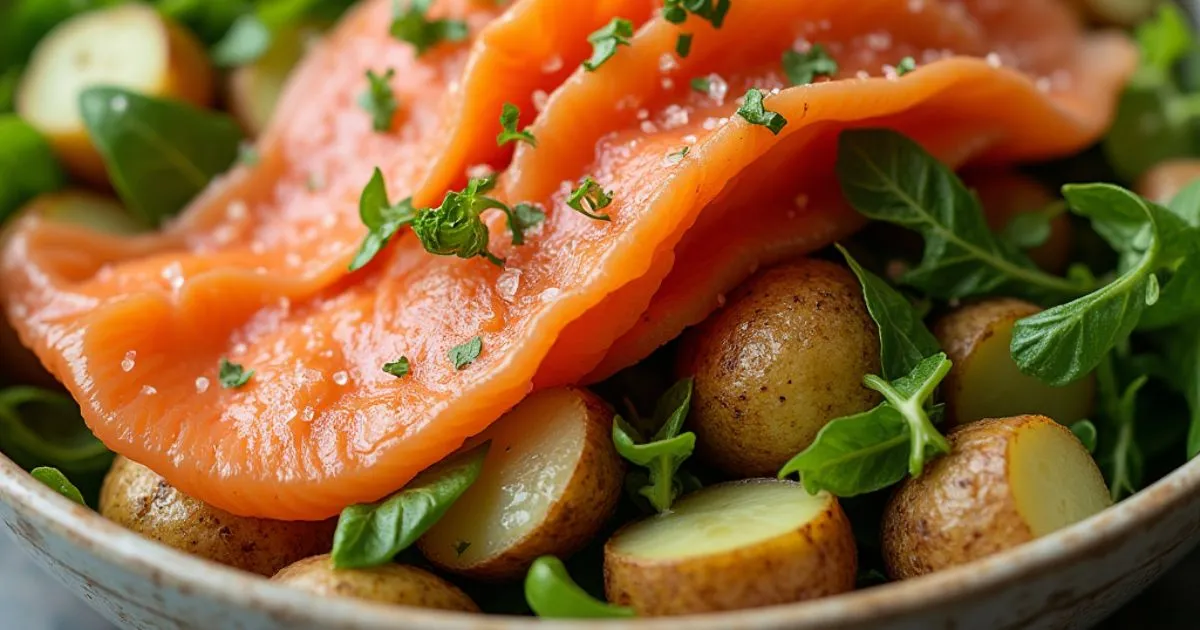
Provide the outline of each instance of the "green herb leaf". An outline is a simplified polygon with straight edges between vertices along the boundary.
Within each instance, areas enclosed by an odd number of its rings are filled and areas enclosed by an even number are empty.
[[[480,336],[477,336],[464,343],[453,347],[449,352],[449,357],[456,370],[461,370],[475,361],[481,353],[482,349],[482,340]]]
[[[41,194],[59,189],[65,182],[65,177],[48,142],[35,130],[16,115],[0,115],[0,223],[30,200]]]
[[[1166,330],[1158,334],[1169,383],[1186,398],[1190,411],[1190,421],[1186,444],[1186,452],[1189,459],[1200,455],[1200,320],[1193,320],[1175,328]]]
[[[524,232],[543,222],[546,214],[538,207],[532,204],[520,203],[509,209],[504,209],[507,216],[507,222],[512,238],[512,245],[523,245],[525,241]]]
[[[676,52],[679,57],[686,58],[690,53],[694,35],[690,33],[679,34],[676,43]]]
[[[270,28],[256,14],[247,14],[239,17],[224,36],[211,50],[211,57],[214,64],[221,67],[234,67],[252,63],[264,55],[271,45],[273,36]]]
[[[675,24],[682,24],[691,15],[708,22],[715,28],[721,28],[731,7],[731,0],[665,0],[663,14],[664,19]]]
[[[637,482],[631,484],[639,494],[647,499],[652,507],[660,513],[668,510],[675,499],[683,492],[684,484],[678,474],[680,466],[693,452],[696,438],[692,432],[680,433],[689,410],[693,388],[692,378],[681,380],[671,387],[659,400],[648,429],[655,431],[650,437],[644,437],[642,432],[619,416],[614,416],[613,441],[617,452],[625,459],[648,470],[648,475],[643,482],[640,476],[636,477]]]
[[[225,357],[221,357],[219,364],[218,380],[221,386],[227,389],[234,389],[244,386],[255,374],[255,370],[245,370],[242,365],[229,362]]]
[[[1070,425],[1070,429],[1075,436],[1080,440],[1089,453],[1094,453],[1097,445],[1097,430],[1095,426],[1091,421],[1085,419],[1076,422]]]
[[[1045,244],[1050,237],[1052,232],[1051,216],[1043,212],[1034,211],[1015,214],[1005,227],[1002,233],[1002,238],[1015,247],[1026,250],[1035,248]]]
[[[82,419],[78,405],[70,397],[53,391],[27,386],[16,386],[0,390],[0,449],[22,468],[29,470],[39,467],[54,467],[80,477],[94,477],[96,482],[107,471],[114,456],[90,431]]]
[[[817,77],[834,77],[838,71],[838,64],[827,52],[825,48],[819,44],[815,44],[807,51],[802,53],[790,49],[784,52],[782,58],[782,64],[786,75],[793,86],[799,86],[811,84]]]
[[[608,207],[612,201],[612,191],[606,191],[590,176],[586,176],[577,188],[573,190],[567,200],[567,205],[574,210],[594,220],[611,221],[611,217],[606,214],[599,214],[595,212]]]
[[[465,40],[470,33],[465,22],[458,20],[441,19],[433,20],[428,19],[427,13],[434,0],[409,0],[406,7],[402,7],[402,0],[396,0],[393,18],[390,28],[391,35],[398,40],[410,43],[415,47],[417,56],[423,55],[427,51],[441,42],[456,42]]]
[[[1118,382],[1111,352],[1097,365],[1096,378],[1105,438],[1096,459],[1108,482],[1110,492],[1114,501],[1137,491],[1141,486],[1144,466],[1142,453],[1135,434],[1137,395],[1148,380],[1147,375],[1139,376],[1122,389]]]
[[[359,208],[360,218],[368,230],[358,251],[350,263],[349,270],[354,271],[360,269],[370,262],[402,227],[412,223],[416,215],[411,203],[410,197],[393,206],[390,202],[381,170],[377,167],[360,196]]]
[[[880,340],[882,373],[885,379],[893,380],[909,374],[921,362],[940,351],[939,343],[923,322],[920,314],[910,301],[877,276],[859,265],[845,248],[838,244],[839,250],[862,285],[865,302],[871,317],[876,323]]]
[[[926,359],[916,366],[911,373],[890,383],[871,374],[864,378],[864,385],[882,394],[885,400],[901,413],[908,425],[910,440],[909,473],[915,477],[921,474],[929,449],[936,453],[947,453],[950,449],[949,444],[934,426],[927,412],[925,404],[932,396],[935,390],[952,367],[952,363],[943,352]]]
[[[751,124],[767,127],[776,136],[785,127],[788,121],[779,113],[766,110],[764,104],[764,92],[754,88],[750,88],[744,97],[743,103],[736,113]]]
[[[897,76],[903,76],[913,71],[917,68],[917,65],[914,58],[910,56],[902,58],[895,68]]]
[[[696,77],[690,80],[690,86],[695,91],[707,95],[710,93],[712,81],[710,76],[705,76],[703,77]]]
[[[1139,322],[1139,330],[1158,330],[1193,320],[1200,316],[1200,180],[1184,188],[1166,207],[1168,211],[1183,222],[1185,226],[1171,225],[1165,226],[1169,230],[1180,232],[1182,241],[1191,243],[1195,245],[1183,257],[1167,264],[1168,278],[1164,283],[1158,301],[1147,309]]]
[[[520,112],[518,107],[510,103],[505,103],[503,106],[500,121],[502,130],[497,137],[497,144],[502,145],[509,142],[525,142],[531,146],[536,147],[537,143],[536,138],[527,130],[517,131],[517,125],[519,124]]]
[[[128,208],[148,225],[156,225],[173,216],[205,188],[212,178],[228,169],[237,158],[242,135],[237,124],[227,116],[198,109],[184,103],[146,97],[120,88],[94,87],[82,92],[80,99],[81,114],[92,141],[104,159],[110,179]]]
[[[837,173],[844,195],[857,211],[871,219],[893,223],[919,232],[925,240],[924,255],[919,265],[904,275],[903,281],[938,299],[952,299],[985,294],[1004,294],[1042,301],[1076,297],[1091,288],[1041,272],[1019,249],[990,233],[978,201],[952,171],[939,162],[913,141],[896,132],[883,129],[847,130],[840,135]]]
[[[87,505],[79,489],[73,484],[68,479],[63,473],[55,468],[49,467],[39,467],[30,471],[31,476],[57,492],[63,496],[77,503],[86,507]]]
[[[505,204],[484,195],[494,186],[494,179],[472,179],[462,192],[454,191],[447,193],[439,207],[419,211],[412,223],[413,230],[426,250],[436,255],[455,256],[462,258],[482,257],[501,267],[504,262],[488,250],[489,230],[480,217],[481,213],[488,209],[499,209],[513,216],[509,208]]]
[[[397,361],[385,363],[382,368],[384,372],[401,379],[402,378],[410,373],[410,363],[407,357],[402,356]]]
[[[667,155],[667,162],[673,165],[681,162],[690,152],[690,147],[685,146]]]
[[[379,503],[354,505],[343,510],[335,532],[332,557],[335,568],[344,569],[369,568],[390,563],[397,554],[406,549],[439,520],[451,506],[478,479],[488,448],[487,443],[447,460],[420,474],[401,490]]]
[[[631,608],[608,604],[592,597],[572,580],[562,562],[554,556],[541,556],[531,565],[525,580],[525,597],[530,607],[537,616],[543,618],[574,619],[599,618],[630,618],[636,615]]]
[[[377,132],[388,132],[391,128],[394,117],[399,105],[390,84],[395,75],[394,69],[388,68],[382,76],[369,69],[366,73],[369,85],[368,89],[360,97],[358,103],[371,117],[373,130]]]
[[[1138,26],[1135,33],[1136,40],[1139,48],[1141,64],[1159,69],[1164,72],[1170,72],[1174,66],[1193,46],[1193,34],[1187,18],[1179,7],[1168,3],[1160,4],[1155,15]]]
[[[613,18],[610,23],[589,35],[588,40],[593,45],[593,53],[590,59],[583,62],[584,68],[589,71],[594,71],[615,55],[619,46],[630,46],[630,40],[633,36],[633,24],[629,19],[619,18]]]

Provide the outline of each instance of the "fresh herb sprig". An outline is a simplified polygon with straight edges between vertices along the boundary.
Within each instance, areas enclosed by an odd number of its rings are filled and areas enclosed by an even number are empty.
[[[86,507],[87,504],[80,491],[62,472],[55,468],[51,467],[38,467],[30,471],[30,475],[47,486],[53,489],[63,496],[77,503]]]
[[[563,619],[614,618],[628,618],[636,616],[631,608],[609,604],[594,598],[573,581],[561,560],[553,556],[543,556],[535,560],[528,570],[524,584],[525,597],[530,608],[538,617]]]
[[[500,117],[501,131],[497,137],[497,145],[501,146],[510,142],[524,142],[533,147],[537,147],[537,141],[533,134],[527,130],[517,130],[520,117],[520,111],[518,107],[510,103],[505,103],[502,108],[502,112]]]
[[[397,0],[395,6],[392,23],[389,28],[391,35],[396,39],[414,45],[417,56],[421,56],[442,42],[457,42],[465,40],[469,34],[467,25],[464,21],[449,19],[429,19],[428,12],[434,0]]]
[[[683,424],[689,412],[694,383],[690,378],[681,380],[671,387],[658,401],[653,416],[643,423],[636,417],[631,423],[620,416],[614,418],[612,437],[616,450],[623,458],[645,469],[630,472],[626,481],[626,487],[648,501],[653,510],[661,513],[667,511],[675,500],[689,487],[697,484],[689,477],[680,474],[680,466],[692,455],[697,437],[691,432],[682,432]]]
[[[374,131],[382,133],[390,130],[394,117],[399,105],[390,84],[395,75],[394,69],[389,68],[382,74],[378,74],[372,70],[367,70],[368,89],[361,94],[358,102],[360,107],[370,115]]]
[[[789,49],[783,53],[782,64],[786,75],[793,86],[799,86],[811,84],[819,77],[832,77],[836,75],[839,67],[835,59],[830,56],[824,47],[819,44],[814,44],[809,50],[802,52]]]
[[[777,136],[788,123],[786,118],[780,114],[766,109],[764,103],[765,93],[761,90],[752,88],[747,91],[743,99],[743,103],[735,113],[751,124],[765,127]]]
[[[589,35],[588,40],[593,45],[593,54],[589,59],[583,62],[583,67],[590,72],[594,72],[617,53],[619,46],[629,46],[634,33],[633,24],[630,20],[618,17],[612,19],[608,24]]]

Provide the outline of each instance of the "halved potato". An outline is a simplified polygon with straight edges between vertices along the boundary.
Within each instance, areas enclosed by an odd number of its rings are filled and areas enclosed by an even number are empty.
[[[204,49],[194,36],[146,4],[130,3],[107,9],[83,13],[59,25],[42,40],[35,50],[17,91],[16,110],[23,118],[49,139],[61,161],[77,176],[98,185],[106,185],[107,179],[103,161],[91,143],[79,112],[79,96],[87,88],[99,85],[123,87],[148,96],[174,98],[205,107],[210,103],[213,93],[213,73]]]
[[[632,607],[641,616],[678,615],[766,606],[822,597],[853,590],[857,568],[856,546],[850,524],[835,498],[827,493],[811,495],[798,483],[772,479],[756,479],[716,485],[686,496],[675,503],[671,512],[627,526],[616,533],[605,545],[605,589],[609,602]]]
[[[1030,177],[1009,171],[986,171],[968,175],[964,177],[969,186],[977,193],[985,210],[988,225],[995,233],[1003,232],[1017,215],[1043,211],[1058,199],[1042,184]],[[1050,221],[1051,232],[1044,243],[1025,252],[1040,268],[1057,274],[1065,271],[1070,260],[1073,233],[1069,217],[1066,213],[1061,213]]]
[[[98,510],[105,517],[143,536],[193,555],[264,576],[271,576],[284,567],[301,559],[326,552],[331,548],[336,520],[317,522],[288,522],[235,516],[181,493],[148,468],[118,456],[103,483]]]
[[[943,384],[948,419],[951,423],[960,424],[987,418],[997,418],[1025,414],[1042,414],[1067,424],[1088,417],[1092,411],[1095,397],[1095,384],[1092,374],[1064,387],[1053,387],[1020,372],[1012,357],[1010,348],[1013,326],[1017,320],[1041,312],[1040,308],[1024,301],[1007,298],[993,298],[958,308],[941,318],[934,326],[935,335],[954,365]]]
[[[261,58],[251,64],[238,67],[230,72],[228,79],[228,103],[231,111],[250,136],[257,136],[266,128],[273,115],[277,101],[292,70],[306,51],[308,41],[317,35],[316,29],[309,28],[281,29],[274,37],[270,48]]]
[[[467,612],[479,612],[478,606],[456,586],[429,572],[413,566],[393,564],[367,569],[344,570],[334,568],[329,555],[321,555],[299,561],[279,571],[271,580],[320,595],[348,597],[406,606]]]
[[[517,578],[541,555],[569,556],[591,539],[611,515],[621,495],[624,465],[611,442],[613,411],[597,397],[584,389],[566,387],[540,391],[527,398],[472,442],[492,441],[479,479],[418,542],[419,548],[432,563],[448,571],[490,581]]]
[[[1136,190],[1138,194],[1152,201],[1159,203],[1166,203],[1176,196],[1181,190],[1196,180],[1200,178],[1200,159],[1176,159],[1159,163],[1145,172],[1137,183]]]
[[[883,555],[891,577],[898,579],[914,577],[962,564],[1023,544],[1093,515],[1113,504],[1102,476],[1089,453],[1069,429],[1044,416],[1021,416],[1010,418],[984,420],[959,427],[949,434],[952,452],[933,461],[922,476],[905,481],[891,499],[883,514]]]

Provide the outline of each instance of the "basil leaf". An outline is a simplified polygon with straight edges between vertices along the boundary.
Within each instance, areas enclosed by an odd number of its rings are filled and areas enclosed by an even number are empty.
[[[390,563],[397,554],[410,546],[442,517],[450,507],[478,478],[488,449],[488,442],[443,462],[420,474],[402,490],[381,502],[347,507],[341,514],[335,534],[332,555],[334,566],[340,569],[368,568]]]
[[[65,184],[65,178],[49,144],[39,133],[15,115],[0,115],[0,223],[37,195],[59,189]]]
[[[51,467],[39,467],[30,471],[31,476],[51,488],[63,496],[77,503],[86,507],[87,505],[81,493],[77,487],[69,481],[65,475],[60,471]]]
[[[1069,428],[1085,447],[1089,453],[1095,453],[1097,445],[1097,430],[1095,426],[1091,421],[1084,419],[1071,424]]]
[[[934,355],[940,351],[939,343],[922,321],[921,315],[911,302],[876,275],[865,269],[840,245],[836,245],[862,286],[866,306],[877,327],[880,340],[882,374],[885,379],[895,379],[908,374],[927,357]]]
[[[26,386],[18,386],[0,390],[0,449],[22,468],[29,470],[39,467],[54,467],[75,475],[102,475],[111,465],[113,455],[88,429],[81,417],[78,405],[69,397],[52,391]]]
[[[120,88],[94,87],[82,92],[80,99],[81,114],[92,141],[103,157],[111,180],[129,210],[147,224],[156,225],[173,216],[202,191],[213,177],[227,170],[237,158],[242,135],[237,124],[227,116],[201,110],[185,103],[146,97]]]
[[[978,201],[952,171],[907,137],[887,129],[846,130],[840,135],[837,163],[837,176],[846,198],[857,211],[871,219],[896,224],[919,232],[925,240],[924,255],[919,265],[904,275],[903,281],[936,298],[949,299],[988,294],[1002,294],[1043,301],[1074,297],[1087,291],[1089,287],[1041,272],[1019,249],[990,233]]]
[[[541,556],[531,564],[525,580],[525,597],[530,607],[537,616],[543,618],[575,619],[598,618],[630,618],[636,616],[632,608],[612,605],[593,598],[572,580],[561,560],[553,556]]]
[[[1111,283],[1088,295],[1020,320],[1014,326],[1011,347],[1013,357],[1021,371],[1054,386],[1063,386],[1090,373],[1115,346],[1128,338],[1146,307],[1157,299],[1158,282],[1153,272],[1162,264],[1161,255],[1177,255],[1181,246],[1175,237],[1165,243],[1159,232],[1160,220],[1171,224],[1173,215],[1118,187],[1106,183],[1064,187],[1064,193],[1072,210],[1091,219],[1098,233],[1122,253],[1127,271]]]
[[[449,357],[456,370],[461,370],[475,361],[481,353],[482,347],[482,340],[480,336],[476,336],[468,341],[452,348],[449,352]]]
[[[680,433],[689,411],[694,382],[691,378],[681,380],[671,387],[658,401],[654,415],[645,431],[647,435],[653,430],[652,437],[644,438],[644,433],[619,416],[614,417],[612,437],[616,450],[625,459],[648,470],[648,474],[633,470],[627,479],[627,486],[649,501],[651,507],[661,513],[668,510],[675,499],[683,493],[686,484],[679,474],[680,465],[693,453],[696,437],[692,432]]]

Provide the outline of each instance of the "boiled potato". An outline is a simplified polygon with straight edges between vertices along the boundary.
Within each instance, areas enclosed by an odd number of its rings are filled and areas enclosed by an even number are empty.
[[[38,44],[17,90],[16,111],[50,141],[61,161],[77,176],[98,185],[108,185],[102,158],[91,143],[79,111],[79,96],[87,88],[99,85],[123,87],[149,96],[173,98],[204,107],[212,100],[213,73],[203,46],[188,31],[164,17],[150,5],[131,3],[107,9],[82,13],[59,25]]]
[[[721,484],[687,495],[674,504],[671,512],[627,526],[616,533],[605,545],[605,589],[609,602],[632,607],[640,616],[678,615],[759,607],[811,599],[849,591],[854,587],[857,569],[856,545],[850,524],[835,498],[827,493],[809,494],[800,484],[770,478]]]
[[[843,266],[820,260],[802,259],[766,270],[748,280],[731,295],[725,307],[685,334],[676,368],[679,377],[693,376],[695,387],[688,427],[697,434],[697,456],[730,474],[741,477],[773,476],[785,462],[811,443],[820,429],[834,419],[868,410],[880,400],[879,394],[862,386],[863,376],[880,372],[878,331],[866,308],[857,278]]]
[[[464,593],[452,584],[429,572],[413,566],[391,564],[369,569],[335,569],[329,555],[321,555],[299,561],[279,571],[271,580],[321,595],[348,597],[404,606],[470,612],[479,612],[477,605]]]
[[[1053,387],[1020,372],[1012,357],[1010,348],[1013,326],[1017,320],[1041,312],[1039,307],[1016,299],[994,298],[957,308],[936,322],[933,332],[954,365],[941,387],[947,406],[947,417],[951,423],[959,424],[987,418],[994,418],[1033,413],[1047,415],[1067,424],[1090,416],[1095,398],[1094,378],[1090,375],[1064,387]]]
[[[1200,178],[1200,159],[1177,159],[1162,162],[1149,169],[1139,180],[1136,187],[1136,193],[1152,201],[1159,203],[1167,203],[1185,187]]]
[[[987,171],[967,175],[964,180],[976,193],[985,209],[988,226],[995,232],[1002,233],[1017,215],[1044,210],[1057,200],[1045,187],[1030,177],[1007,171]],[[1054,273],[1063,273],[1070,262],[1072,239],[1072,227],[1068,216],[1064,211],[1050,221],[1051,232],[1043,244],[1025,251],[1031,260],[1041,268]]]
[[[256,62],[234,69],[228,76],[228,100],[230,109],[244,129],[253,137],[261,134],[270,121],[277,102],[291,71],[305,53],[307,41],[316,35],[315,29],[284,29],[277,33],[268,51]]]
[[[1044,416],[1021,416],[1009,418],[984,420],[959,427],[948,434],[952,452],[933,461],[921,476],[904,482],[890,500],[883,517],[883,556],[893,579],[910,578],[962,564],[1023,544],[1100,512],[1112,503],[1102,475],[1088,452],[1068,428]]]
[[[621,494],[624,466],[613,446],[611,436],[613,413],[603,401],[584,389],[565,387],[540,391],[530,396],[473,441],[492,441],[479,478],[417,543],[428,560],[448,571],[482,579],[497,580],[520,578],[537,557],[544,555],[568,556],[594,537],[613,512]]]
[[[105,517],[145,537],[200,557],[264,576],[274,575],[280,569],[301,559],[329,551],[336,522],[285,522],[235,516],[182,494],[151,470],[123,457],[117,457],[102,486],[98,511]]]

